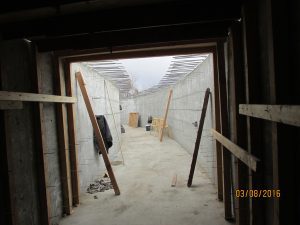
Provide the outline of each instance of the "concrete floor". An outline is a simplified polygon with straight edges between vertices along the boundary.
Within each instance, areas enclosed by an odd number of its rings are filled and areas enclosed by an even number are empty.
[[[121,196],[115,196],[113,190],[111,190],[96,194],[99,199],[95,199],[93,194],[83,194],[81,198],[81,203],[79,207],[74,209],[74,213],[70,216],[63,218],[59,224],[64,225],[169,225],[179,224],[182,225],[224,225],[229,223],[224,220],[223,213],[223,204],[217,200],[216,188],[211,183],[204,173],[198,168],[196,168],[192,187],[188,189],[186,185],[191,161],[191,156],[173,140],[165,137],[161,144],[158,138],[151,135],[142,128],[135,128],[126,127],[126,133],[122,137],[123,142],[122,147],[125,160],[125,165],[112,166],[114,170],[121,192]],[[177,183],[176,187],[171,187],[172,176],[177,173]]]

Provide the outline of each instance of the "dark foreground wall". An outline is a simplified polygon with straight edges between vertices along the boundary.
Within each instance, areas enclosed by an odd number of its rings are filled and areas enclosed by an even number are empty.
[[[1,192],[1,202],[2,206],[9,206],[8,191],[10,192],[12,205],[10,207],[16,224],[24,225],[33,224],[37,225],[41,224],[40,212],[45,209],[40,209],[40,187],[38,184],[40,176],[38,153],[40,149],[36,139],[36,127],[37,119],[35,113],[34,103],[24,101],[22,109],[8,110],[1,111],[1,173],[4,175],[7,171],[9,176],[0,176],[4,178],[4,183],[1,177],[1,185],[3,189]],[[34,83],[36,72],[40,73],[41,77],[41,92],[45,94],[53,94],[53,66],[52,55],[48,53],[38,54],[38,66],[36,66],[35,50],[30,43],[23,40],[2,42],[0,46],[1,76],[1,91],[27,92],[32,93],[36,92]],[[60,173],[58,153],[55,106],[53,103],[43,104],[44,116],[46,148],[44,155],[46,160],[48,177],[47,187],[50,198],[50,220],[51,224],[56,224],[62,215],[62,205]],[[0,211],[4,214],[1,217],[1,224],[8,224],[10,210]],[[37,72],[35,68],[39,68]]]

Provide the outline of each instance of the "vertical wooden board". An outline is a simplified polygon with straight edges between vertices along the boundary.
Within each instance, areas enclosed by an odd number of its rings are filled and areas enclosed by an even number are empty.
[[[49,192],[48,187],[48,168],[47,161],[45,155],[45,151],[47,150],[45,132],[43,105],[42,103],[34,103],[35,130],[36,147],[37,151],[38,172],[39,176],[38,177],[39,191],[40,197],[39,195],[40,207],[41,223],[46,225],[50,224],[51,210],[51,201]],[[34,84],[34,88],[37,93],[42,93],[41,82],[41,76],[39,56],[38,52],[34,49],[30,48],[32,52],[36,53],[31,56],[35,58],[31,65],[33,69],[32,73]]]
[[[116,195],[120,195],[120,191],[113,171],[110,161],[108,157],[107,152],[100,129],[97,122],[96,117],[93,111],[93,109],[86,90],[84,81],[81,73],[77,71],[76,76],[76,78],[79,84],[86,107],[93,127],[96,137],[97,140],[100,147],[100,151],[101,153],[112,184]]]
[[[73,205],[78,205],[80,201],[79,200],[79,184],[78,163],[78,148],[76,131],[75,114],[76,110],[74,109],[75,105],[73,104],[67,104],[67,117],[68,125],[69,145],[70,163],[71,171],[72,193],[73,201]],[[70,71],[70,63],[66,63],[65,65],[66,89],[66,95],[69,96],[73,96],[73,88],[72,75]]]
[[[220,116],[221,118],[220,111],[220,107],[219,94],[218,67],[217,55],[216,48],[213,53],[214,74],[214,106],[215,126],[215,130],[221,133]],[[216,151],[217,171],[217,177],[218,199],[223,202],[223,180],[222,159],[222,152],[221,145],[220,143],[216,141]]]
[[[228,94],[229,107],[230,115],[230,135],[231,141],[242,147],[247,149],[247,141],[246,118],[239,115],[238,110],[238,105],[241,103],[246,101],[245,90],[245,83],[243,65],[243,57],[241,32],[241,28],[240,24],[235,24],[231,26],[230,34],[228,40],[228,83],[229,87]],[[235,220],[237,225],[250,225],[250,217],[249,198],[236,198],[234,195],[235,205]],[[245,190],[249,189],[248,168],[239,160],[235,158],[235,166],[234,170],[235,174],[234,179],[235,189]]]
[[[72,190],[70,170],[69,147],[68,129],[67,118],[67,110],[65,104],[57,103],[57,128],[59,144],[60,165],[61,177],[62,186],[63,204],[63,212],[69,215],[72,213]],[[61,60],[56,57],[54,61],[56,64],[56,71],[55,75],[56,75],[55,79],[56,95],[65,95],[65,79],[64,75],[63,66]]]
[[[173,91],[172,88],[169,92],[169,94],[167,103],[165,113],[163,120],[163,122],[160,133],[160,142],[162,142],[163,138],[163,132],[166,125],[167,118],[168,114],[169,108],[170,103]]]
[[[228,123],[227,97],[225,68],[224,47],[223,43],[218,42],[217,46],[218,62],[218,70],[219,92],[220,105],[221,125],[221,132],[223,136],[228,137],[229,134]],[[230,152],[226,148],[222,146],[223,168],[223,196],[225,211],[225,219],[229,220],[233,219],[231,194],[232,190],[232,185],[231,178],[232,180],[231,167],[231,156]]]
[[[261,50],[256,47],[259,46],[257,32],[258,34],[258,29],[257,12],[258,10],[253,2],[248,2],[244,7],[242,11],[242,32],[244,55],[245,86],[246,96],[246,103],[261,103],[262,88],[259,81],[261,77],[259,69],[260,60],[257,57]],[[249,152],[262,160],[262,164],[259,164],[256,172],[249,171],[249,189],[263,189],[262,184],[264,183],[263,166],[264,162],[263,153],[263,149],[261,145],[263,136],[262,132],[262,121],[248,117],[247,118],[247,148]],[[257,225],[261,225],[265,224],[265,205],[266,199],[262,199],[250,198],[250,224]]]
[[[138,126],[138,122],[139,114],[136,112],[132,112],[130,113],[129,114],[129,126],[135,128],[139,127]]]

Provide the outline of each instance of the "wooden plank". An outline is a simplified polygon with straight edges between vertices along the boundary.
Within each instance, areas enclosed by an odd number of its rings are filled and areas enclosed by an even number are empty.
[[[299,127],[300,125],[300,105],[272,105],[250,104],[240,104],[239,107],[239,112],[240,114],[253,117],[272,121],[290,125]]]
[[[120,195],[120,191],[116,180],[112,168],[107,152],[98,124],[94,113],[86,90],[83,78],[80,72],[76,72],[76,78],[79,84],[83,97],[93,128],[95,132],[96,138],[100,147],[100,151],[101,153],[112,184],[116,195]]]
[[[254,171],[256,171],[257,166],[257,162],[261,161],[260,160],[254,156],[250,154],[245,150],[237,145],[221,134],[213,129],[212,128],[212,133],[214,138],[218,141],[236,157],[246,164],[248,167]]]
[[[138,122],[139,114],[136,112],[130,112],[129,115],[129,121],[128,125],[131,127],[136,128],[138,127]]]
[[[230,134],[229,139],[234,143],[243,148],[247,149],[247,136],[246,117],[240,116],[238,112],[238,104],[242,103],[246,101],[245,90],[245,77],[243,65],[243,50],[241,32],[241,24],[238,23],[231,26],[227,43],[228,75],[228,105],[229,112]],[[242,161],[235,157],[234,156],[233,171],[233,184],[234,190],[249,190],[249,169]],[[236,198],[235,196],[234,201],[235,219],[236,225],[250,225],[250,205],[249,198]]]
[[[242,10],[242,30],[244,61],[245,90],[246,98],[245,102],[239,102],[248,104],[253,103],[258,103],[262,102],[262,87],[257,85],[262,78],[261,75],[261,58],[256,56],[261,53],[262,48],[256,48],[259,44],[258,35],[258,12],[257,3],[248,0]],[[264,152],[264,148],[262,146],[262,139],[264,139],[262,124],[264,121],[250,117],[246,117],[247,125],[247,147],[245,147],[249,153],[259,158],[264,162],[264,157],[269,158]],[[250,224],[261,225],[265,224],[265,212],[266,205],[261,199],[253,198],[249,198],[250,212]],[[248,188],[254,190],[263,188],[261,184],[265,182],[264,163],[258,163],[256,173],[248,169],[249,179],[248,177],[249,183]]]
[[[228,136],[229,132],[228,116],[227,91],[225,68],[224,44],[218,41],[217,46],[217,56],[218,70],[218,85],[219,91],[220,109],[221,133],[226,136]],[[231,171],[232,169],[231,156],[227,149],[222,146],[222,150],[223,168],[222,167],[223,175],[223,198],[224,204],[225,220],[232,220],[234,216],[232,210],[232,200],[231,196],[232,190],[232,175]]]
[[[190,187],[191,187],[193,179],[194,172],[197,160],[201,138],[204,124],[207,108],[210,93],[210,89],[208,88],[207,87],[205,94],[202,108],[201,115],[199,123],[199,127],[198,129],[197,136],[194,149],[193,157],[192,159],[190,171],[187,186]]]
[[[214,108],[215,126],[215,130],[219,132],[221,131],[220,116],[221,118],[220,111],[219,88],[218,83],[218,67],[216,49],[214,49],[213,54],[214,77]],[[222,160],[222,147],[220,143],[216,141],[216,152],[217,172],[217,181],[218,195],[218,199],[223,202],[223,181]]]
[[[37,162],[38,180],[39,197],[40,209],[41,223],[46,225],[50,225],[51,211],[51,202],[49,190],[48,186],[48,177],[49,179],[48,171],[48,167],[47,160],[45,156],[47,149],[45,131],[43,104],[39,102],[34,104],[34,112],[33,110],[35,121],[34,119],[35,129],[35,138],[37,154]],[[34,88],[37,93],[42,93],[41,74],[39,56],[37,52],[31,56],[35,58],[31,64],[33,69],[32,73],[34,84],[33,83]]]
[[[69,150],[70,162],[71,172],[72,192],[72,196],[73,206],[77,206],[80,202],[79,196],[80,196],[79,186],[79,182],[78,163],[78,154],[77,156],[78,150],[77,146],[78,147],[76,131],[75,114],[76,110],[74,109],[75,105],[73,104],[67,104],[67,118],[68,124],[69,146]],[[70,70],[70,63],[66,63],[65,66],[66,91],[66,96],[74,97],[73,93],[72,76]]]
[[[68,133],[67,114],[66,105],[58,103],[57,106],[57,128],[59,145],[60,171],[62,187],[63,205],[63,212],[69,216],[72,212],[72,191],[70,166],[69,151],[69,138]],[[64,73],[61,60],[55,58],[56,68],[56,77],[55,81],[56,93],[60,95],[65,95],[65,82]]]
[[[23,103],[20,101],[0,101],[0,110],[11,110],[22,109],[23,107]]]
[[[0,101],[19,101],[38,102],[44,102],[63,103],[73,103],[77,102],[77,99],[75,97],[71,97],[55,95],[38,94],[34,93],[14,92],[4,91],[0,91]]]
[[[171,187],[175,187],[177,182],[177,174],[174,174],[173,178],[172,179]]]
[[[166,108],[163,122],[163,126],[161,127],[160,138],[160,142],[162,142],[163,138],[163,132],[166,125],[167,117],[169,109],[169,107],[173,91],[172,88],[169,92],[168,100]]]

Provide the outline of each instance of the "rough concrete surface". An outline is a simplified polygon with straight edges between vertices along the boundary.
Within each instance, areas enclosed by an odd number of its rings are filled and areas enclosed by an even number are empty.
[[[121,113],[121,122],[124,124],[128,124],[128,116],[129,112],[134,111],[138,112],[140,116],[140,122],[141,126],[145,127],[149,115],[162,118],[164,115],[169,93],[169,89],[173,88],[173,95],[171,99],[167,121],[172,138],[177,142],[188,152],[192,155],[193,153],[198,128],[193,125],[196,120],[199,126],[200,115],[201,115],[205,92],[207,88],[210,88],[211,92],[207,109],[203,131],[200,145],[198,161],[203,169],[203,172],[207,173],[212,182],[217,183],[216,156],[215,142],[212,137],[211,130],[214,126],[214,108],[212,99],[214,98],[213,67],[213,58],[211,53],[209,56],[183,79],[179,80],[175,85],[161,89],[154,93],[138,96],[132,99],[122,99],[120,104],[124,107]]]
[[[109,150],[109,155],[111,159],[115,158],[120,148],[121,133],[119,101],[119,90],[110,82],[104,79],[103,76],[95,71],[85,66],[81,63],[73,63],[71,67],[71,73],[74,90],[74,95],[76,95],[78,101],[76,105],[76,122],[77,128],[78,152],[79,167],[80,187],[80,192],[85,192],[89,184],[99,177],[99,175],[104,174],[105,166],[102,156],[94,149],[93,130],[83,98],[81,91],[75,79],[75,72],[81,71],[86,85],[85,84],[95,115],[104,115],[109,126],[113,140],[113,145]]]
[[[74,209],[74,213],[70,216],[63,218],[60,222],[61,225],[96,225],[100,224],[111,225],[172,225],[176,224],[185,225],[224,225],[229,223],[224,220],[223,213],[223,204],[217,200],[216,189],[207,176],[197,167],[195,173],[193,185],[190,189],[186,185],[190,167],[191,157],[182,147],[173,140],[166,137],[162,143],[159,142],[158,138],[151,135],[143,128],[130,128],[126,126],[126,133],[121,135],[123,141],[122,148],[125,159],[125,165],[119,165],[113,167],[121,192],[121,196],[115,196],[113,190],[95,194],[83,194],[79,207]],[[177,182],[176,187],[170,187],[174,174],[177,174]],[[96,194],[97,198],[93,198]]]

